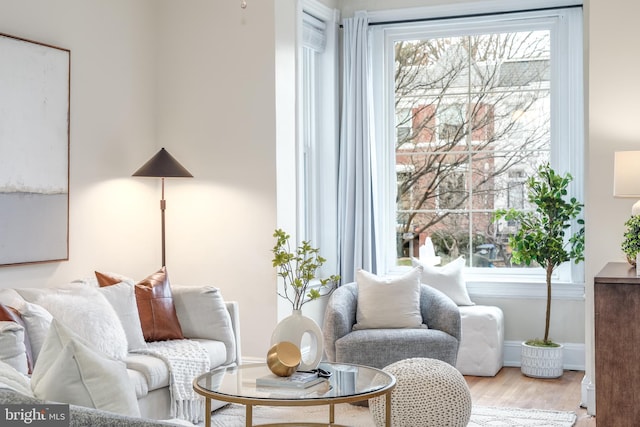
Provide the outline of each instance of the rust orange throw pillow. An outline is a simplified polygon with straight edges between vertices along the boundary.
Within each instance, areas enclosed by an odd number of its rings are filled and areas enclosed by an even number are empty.
[[[24,342],[26,350],[26,356],[27,360],[28,372],[31,375],[33,367],[32,351],[28,335],[26,326],[19,312],[15,309],[11,307],[0,304],[0,321],[10,321],[15,322],[22,326],[24,330]]]
[[[108,274],[102,273],[95,271],[95,273],[98,283],[100,287],[104,287],[114,285],[123,281],[121,278],[117,278]]]
[[[135,284],[135,293],[139,316],[144,337],[146,342],[184,338],[176,313],[166,266]],[[122,281],[122,279],[103,273],[95,272],[100,287],[113,285]]]

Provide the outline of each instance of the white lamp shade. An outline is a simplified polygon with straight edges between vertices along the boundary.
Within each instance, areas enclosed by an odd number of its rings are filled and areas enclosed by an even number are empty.
[[[640,151],[622,151],[620,152],[615,152],[614,165],[614,196],[619,197],[640,198]]]
[[[640,151],[623,151],[619,152],[615,152],[614,163],[614,197],[640,198]],[[632,206],[632,216],[640,215],[640,199]]]

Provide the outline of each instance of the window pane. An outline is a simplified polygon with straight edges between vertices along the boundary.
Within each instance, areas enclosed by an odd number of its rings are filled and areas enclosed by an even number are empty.
[[[493,211],[500,208],[528,209],[525,181],[541,163],[550,161],[550,31],[527,31],[395,42],[395,97],[397,133],[396,150],[397,206],[397,254],[400,259],[419,255],[419,247],[430,236],[443,263],[460,255],[465,255],[469,266],[490,268],[511,267],[507,242],[509,233],[515,232],[517,224],[492,223]]]

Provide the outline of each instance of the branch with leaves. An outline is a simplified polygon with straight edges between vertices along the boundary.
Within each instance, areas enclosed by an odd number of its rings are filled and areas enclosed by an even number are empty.
[[[331,294],[336,287],[340,279],[340,275],[332,275],[324,279],[319,279],[316,286],[316,271],[327,261],[319,253],[319,249],[312,247],[308,241],[304,241],[292,252],[289,241],[291,236],[280,229],[276,229],[273,235],[276,239],[276,244],[272,250],[274,256],[272,263],[277,269],[278,276],[283,278],[284,286],[283,292],[278,292],[279,296],[291,302],[294,310],[300,310],[305,303]]]

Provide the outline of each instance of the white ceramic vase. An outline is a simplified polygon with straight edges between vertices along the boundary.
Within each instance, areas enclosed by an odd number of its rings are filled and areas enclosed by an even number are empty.
[[[541,347],[528,345],[523,342],[521,346],[521,372],[528,377],[539,378],[557,378],[563,376],[563,345],[556,347]]]
[[[292,342],[301,350],[302,356],[302,360],[298,370],[307,370],[316,369],[321,361],[323,356],[323,335],[321,329],[314,320],[303,315],[301,310],[293,310],[291,315],[281,320],[276,326],[272,334],[271,341],[271,345],[284,341]],[[304,346],[309,345],[309,351]]]

